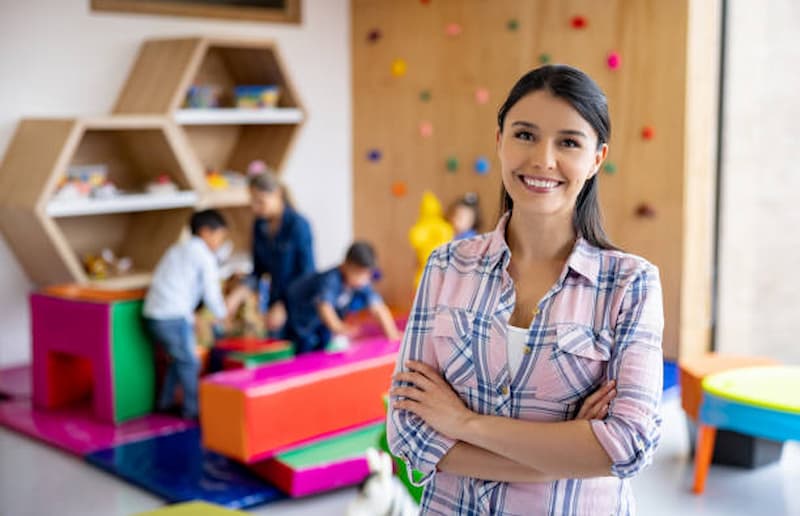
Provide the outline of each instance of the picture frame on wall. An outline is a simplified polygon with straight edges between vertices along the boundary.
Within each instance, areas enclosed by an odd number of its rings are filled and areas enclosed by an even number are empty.
[[[231,20],[287,23],[296,24],[301,24],[301,0],[91,0],[91,11],[96,12],[108,12],[213,18],[219,18]]]

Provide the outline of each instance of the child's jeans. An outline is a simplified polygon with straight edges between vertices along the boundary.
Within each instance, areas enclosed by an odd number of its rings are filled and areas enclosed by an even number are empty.
[[[199,363],[195,353],[195,337],[194,330],[190,322],[182,318],[178,319],[155,319],[145,318],[146,327],[152,338],[161,345],[171,359],[158,404],[159,409],[164,410],[169,409],[173,401],[175,387],[179,383],[183,390],[183,418],[196,418],[198,414],[198,385]]]

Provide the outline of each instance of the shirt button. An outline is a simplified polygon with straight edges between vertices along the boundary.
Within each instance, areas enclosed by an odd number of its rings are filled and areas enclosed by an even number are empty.
[[[509,392],[509,387],[507,386],[503,386],[501,390],[501,391],[504,396],[508,396]]]
[[[524,354],[530,354],[532,350],[531,349],[529,346],[526,346],[523,351]]]
[[[538,306],[533,310],[533,315],[537,317],[540,312],[540,310]]]

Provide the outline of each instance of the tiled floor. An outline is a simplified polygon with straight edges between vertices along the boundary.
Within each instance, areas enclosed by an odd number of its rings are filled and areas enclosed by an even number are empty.
[[[705,495],[697,497],[688,492],[693,469],[688,459],[688,443],[683,416],[677,397],[669,395],[664,404],[664,433],[661,447],[653,465],[633,481],[640,514],[644,516],[720,516],[743,515],[772,516],[800,516],[800,443],[788,443],[781,464],[750,471],[719,467],[712,468]],[[161,500],[89,466],[80,460],[0,428],[0,516],[126,516],[161,506]],[[341,515],[355,491],[351,488],[303,500],[289,500],[253,509],[251,513],[271,516],[312,515]]]

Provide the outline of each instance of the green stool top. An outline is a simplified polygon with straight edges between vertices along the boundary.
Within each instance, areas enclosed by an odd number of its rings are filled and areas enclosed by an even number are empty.
[[[768,409],[800,414],[800,366],[770,366],[768,367],[756,367],[731,370],[707,376],[702,383],[703,390],[715,396],[743,404]]]

